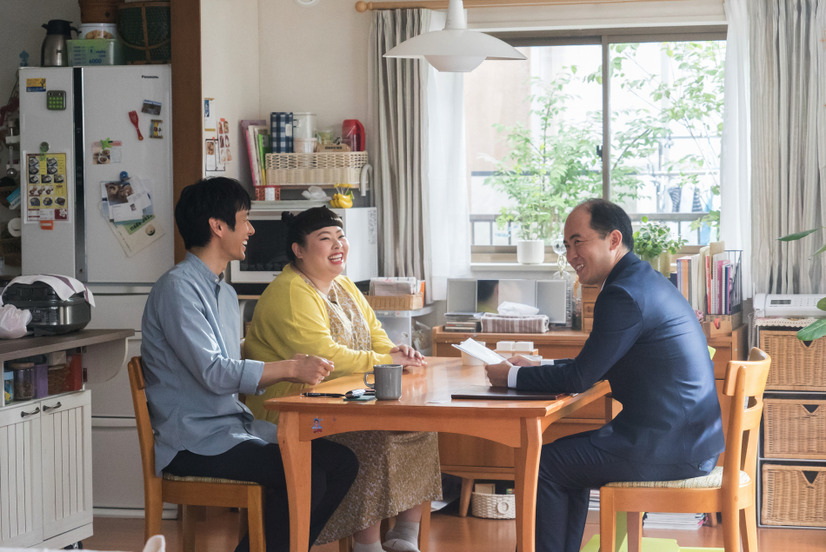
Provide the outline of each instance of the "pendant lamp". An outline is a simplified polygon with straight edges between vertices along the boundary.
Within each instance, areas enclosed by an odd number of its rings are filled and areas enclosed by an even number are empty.
[[[505,42],[484,33],[468,30],[462,0],[449,0],[446,24],[444,30],[425,33],[405,41],[388,51],[384,56],[390,58],[424,58],[439,71],[450,72],[470,72],[487,59],[500,60],[525,60],[525,56]]]

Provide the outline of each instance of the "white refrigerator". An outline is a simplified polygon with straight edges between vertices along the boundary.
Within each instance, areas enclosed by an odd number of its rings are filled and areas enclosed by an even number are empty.
[[[21,169],[23,274],[54,273],[72,276],[88,284],[97,298],[89,328],[132,328],[137,333],[129,345],[127,358],[140,353],[140,323],[145,301],[153,283],[174,264],[170,65],[135,66],[20,68]],[[108,374],[88,373],[87,388],[92,389],[93,439],[93,503],[97,514],[142,516],[143,501],[139,451],[125,363]]]

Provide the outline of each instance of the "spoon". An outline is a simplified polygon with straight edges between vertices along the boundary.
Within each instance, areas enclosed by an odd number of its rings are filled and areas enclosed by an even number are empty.
[[[138,137],[139,141],[144,139],[139,128],[138,119],[138,115],[136,111],[129,111],[129,117],[137,132]]]

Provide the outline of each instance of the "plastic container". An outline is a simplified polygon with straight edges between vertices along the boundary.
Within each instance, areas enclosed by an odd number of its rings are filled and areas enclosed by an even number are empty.
[[[42,363],[38,363],[34,365],[34,398],[43,398],[49,395],[48,376],[48,365],[44,362]]]
[[[119,65],[124,64],[124,54],[122,45],[119,40],[113,39],[83,39],[81,40],[68,40],[67,44],[69,55],[69,63],[73,66],[96,66]]]
[[[33,362],[19,362],[17,363],[10,363],[9,366],[13,369],[14,375],[14,394],[15,400],[32,400],[35,396],[35,366]]]
[[[117,25],[114,23],[81,23],[78,36],[79,39],[117,39]]]

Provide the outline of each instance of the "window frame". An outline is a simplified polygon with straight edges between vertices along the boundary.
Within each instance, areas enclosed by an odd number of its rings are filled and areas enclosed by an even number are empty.
[[[616,43],[639,42],[637,43],[719,40],[725,41],[727,37],[727,24],[716,24],[712,25],[617,28],[507,31],[487,31],[487,33],[508,43],[513,47],[572,45],[601,45],[602,67],[602,126],[603,130],[601,167],[610,167],[611,143],[610,104],[610,80],[609,64],[603,62],[608,58],[610,45]],[[486,263],[514,263],[516,256],[516,245],[475,245],[471,244],[471,264]],[[602,197],[609,197],[610,189],[610,171],[602,170]],[[550,245],[546,245],[546,259],[556,262],[556,255]],[[643,216],[653,217],[651,213],[630,214],[632,222],[640,222]]]

